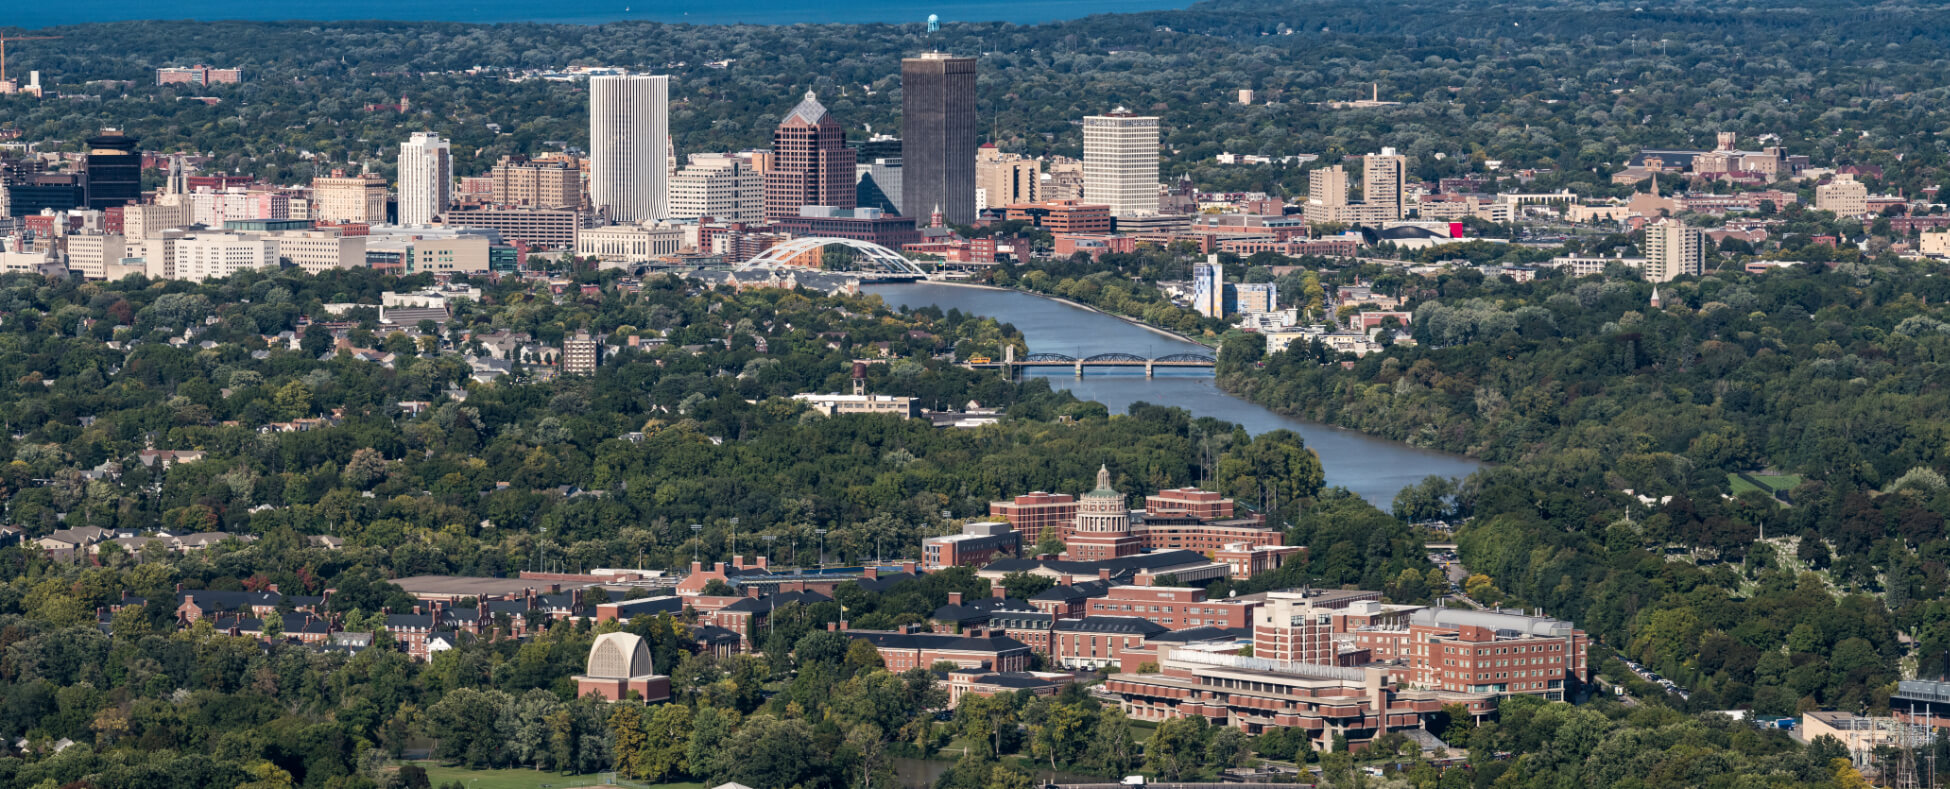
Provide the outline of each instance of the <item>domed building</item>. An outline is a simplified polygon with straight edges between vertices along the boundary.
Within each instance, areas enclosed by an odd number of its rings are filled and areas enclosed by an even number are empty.
[[[598,636],[591,648],[586,667],[586,675],[575,676],[578,696],[595,694],[611,701],[627,699],[630,691],[635,691],[641,700],[647,702],[667,701],[670,697],[670,677],[655,673],[648,645],[640,636],[625,632],[613,632]]]
[[[1113,489],[1107,466],[1100,466],[1095,489],[1083,495],[1078,501],[1075,526],[1067,544],[1066,558],[1073,561],[1100,561],[1135,555],[1143,551],[1143,540],[1134,534],[1131,515],[1124,495]]]

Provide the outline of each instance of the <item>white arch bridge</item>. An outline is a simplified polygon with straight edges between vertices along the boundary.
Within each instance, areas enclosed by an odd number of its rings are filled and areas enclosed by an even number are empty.
[[[861,240],[832,237],[803,237],[792,239],[772,247],[761,254],[733,267],[738,271],[787,267],[804,254],[836,245],[849,249],[855,253],[855,259],[869,271],[885,278],[922,278],[928,274],[925,270],[896,251],[875,243]]]

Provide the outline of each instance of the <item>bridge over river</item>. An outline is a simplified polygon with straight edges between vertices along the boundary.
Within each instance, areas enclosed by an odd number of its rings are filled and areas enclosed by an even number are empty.
[[[1214,357],[1198,353],[1178,353],[1155,357],[1119,352],[1102,353],[1086,357],[1076,357],[1058,353],[1031,353],[1021,359],[1015,358],[1013,346],[1008,346],[1003,359],[995,360],[984,357],[973,357],[963,365],[973,369],[1000,369],[1012,379],[1019,377],[1025,368],[1073,368],[1077,378],[1083,378],[1086,368],[1143,368],[1147,377],[1153,377],[1157,368],[1180,368],[1213,369],[1217,363]]]

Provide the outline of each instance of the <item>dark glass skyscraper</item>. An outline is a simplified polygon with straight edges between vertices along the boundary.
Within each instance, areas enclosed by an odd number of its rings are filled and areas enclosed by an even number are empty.
[[[86,139],[88,151],[85,157],[87,208],[101,210],[137,201],[141,198],[142,157],[136,150],[139,140],[117,131],[104,130],[103,134]]]
[[[938,207],[949,223],[968,225],[975,219],[977,129],[976,110],[976,59],[928,52],[918,57],[902,60],[903,117],[902,124],[902,205],[907,215],[925,223]]]

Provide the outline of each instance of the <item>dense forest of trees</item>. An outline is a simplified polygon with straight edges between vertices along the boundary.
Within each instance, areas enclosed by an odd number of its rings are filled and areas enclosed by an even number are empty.
[[[1236,339],[1222,356],[1222,381],[1233,390],[1291,413],[1497,461],[1421,514],[1474,518],[1459,535],[1464,561],[1514,599],[1568,618],[1693,690],[1694,709],[1754,708],[1770,713],[1883,706],[1906,656],[1925,677],[1950,670],[1950,643],[1939,599],[1946,593],[1950,496],[1941,476],[1948,462],[1938,418],[1948,404],[1938,380],[1950,349],[1944,302],[1950,286],[1924,266],[1886,258],[1864,263],[1800,266],[1758,275],[1722,272],[1659,286],[1665,308],[1647,307],[1652,285],[1632,279],[1544,277],[1528,284],[1459,274],[1433,278],[1414,309],[1415,345],[1364,358],[1350,368],[1321,364],[1317,348],[1261,357],[1250,338]],[[1729,474],[1766,471],[1798,475],[1802,482],[1777,500],[1755,490],[1735,494]]]

